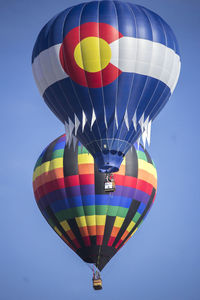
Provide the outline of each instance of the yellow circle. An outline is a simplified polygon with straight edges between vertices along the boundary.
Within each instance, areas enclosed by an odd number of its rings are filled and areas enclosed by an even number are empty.
[[[88,72],[97,72],[103,69],[109,64],[111,57],[111,49],[108,43],[104,40],[100,38],[96,37],[90,37],[83,39],[76,47],[74,52],[74,56],[75,60],[79,67]]]

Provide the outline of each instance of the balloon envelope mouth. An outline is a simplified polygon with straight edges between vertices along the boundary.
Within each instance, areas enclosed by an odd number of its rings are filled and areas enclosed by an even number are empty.
[[[94,157],[96,165],[97,165],[99,172],[104,173],[111,173],[118,172],[124,157],[123,153],[116,152],[115,154],[112,154],[111,151],[106,150],[106,151],[99,152],[95,153]]]
[[[120,169],[114,166],[106,165],[102,167],[101,166],[98,170],[100,171],[98,172],[105,173],[109,173],[118,172],[119,170]]]

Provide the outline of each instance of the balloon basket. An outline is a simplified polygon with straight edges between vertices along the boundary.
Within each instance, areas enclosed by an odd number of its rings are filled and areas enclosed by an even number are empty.
[[[113,176],[113,174],[106,174],[105,178],[104,187],[104,191],[107,192],[114,192],[116,188],[115,186],[115,182]]]
[[[93,279],[93,286],[94,290],[101,290],[102,288],[102,281],[99,277],[99,279]]]

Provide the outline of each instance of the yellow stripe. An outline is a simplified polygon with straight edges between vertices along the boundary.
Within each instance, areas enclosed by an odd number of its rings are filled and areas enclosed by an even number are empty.
[[[135,225],[135,222],[131,221],[131,223],[129,225],[126,230],[129,232],[132,230]]]
[[[115,220],[114,227],[119,227],[119,229],[122,225],[124,221],[124,218],[120,217],[117,216]]]
[[[122,162],[121,165],[126,165],[126,157],[124,157]]]
[[[42,173],[47,172],[49,171],[50,161],[46,162],[36,168],[35,172],[34,170],[33,180],[37,177],[41,175]]]
[[[94,215],[90,216],[85,216],[86,220],[87,226],[95,226],[96,224],[96,216]]]
[[[134,234],[138,229],[137,227],[132,234],[130,236],[131,238]]]
[[[85,216],[81,216],[83,217],[77,217],[75,218],[78,226],[79,228],[82,227],[86,227],[87,226]]]
[[[55,225],[54,229],[59,236],[62,236],[62,234]]]
[[[105,225],[106,219],[106,215],[96,215],[96,225]]]
[[[138,159],[138,168],[141,169],[142,169],[155,176],[156,179],[157,177],[157,173],[155,167],[151,164],[141,159]]]
[[[78,164],[85,164],[89,163],[93,164],[94,163],[94,159],[93,158],[90,154],[88,154],[82,153],[84,154],[79,154],[78,157]]]
[[[33,178],[33,182],[35,179],[35,178],[46,172],[48,172],[54,169],[58,168],[62,168],[63,166],[63,158],[57,158],[55,159],[51,160],[53,161],[48,161],[44,163],[40,166],[37,167],[34,173]]]
[[[65,231],[69,231],[71,229],[67,221],[65,220],[61,222],[60,223],[60,224],[63,228]]]

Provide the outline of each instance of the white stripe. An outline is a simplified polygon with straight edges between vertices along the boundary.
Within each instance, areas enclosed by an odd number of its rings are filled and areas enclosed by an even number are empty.
[[[83,133],[86,122],[87,121],[86,116],[83,110],[82,113],[82,131]]]
[[[65,120],[65,126],[66,140],[66,145],[68,145],[69,139],[69,126],[67,122]]]
[[[43,94],[48,87],[54,83],[65,78],[69,77],[65,72],[60,62],[59,55],[61,44],[57,44],[43,51],[35,58],[33,63],[32,66],[34,77],[40,92],[43,96]]]
[[[77,116],[75,115],[77,114],[74,114],[75,118],[75,136],[77,135],[78,127],[79,129],[80,122]]]
[[[92,113],[91,125],[90,129],[92,130],[92,127],[96,119],[96,117],[94,109],[94,107]]]
[[[170,88],[172,93],[177,83],[180,72],[180,57],[171,49],[159,43],[158,43],[143,39],[139,39],[131,37],[123,37],[110,44],[112,55],[110,62],[123,72],[128,72],[135,73],[152,77],[162,81]],[[59,53],[61,44],[57,44],[41,52],[34,60],[32,67],[36,83],[42,95],[49,86],[58,81],[69,77],[67,73],[64,70],[60,62]]]
[[[162,44],[143,39],[141,39],[130,37],[123,37],[110,44],[112,52],[111,63],[121,70],[123,72],[128,72],[135,73],[152,77],[157,79],[165,83],[170,89],[172,93],[177,83],[180,72],[180,57],[171,49]]]
[[[148,146],[150,146],[151,132],[151,126],[152,120],[150,120],[148,124],[147,133],[147,140]]]
[[[127,109],[126,109],[124,117],[124,120],[127,128],[129,131],[129,125],[128,116]]]
[[[132,119],[133,124],[134,126],[135,131],[137,131],[137,121],[136,110]]]

